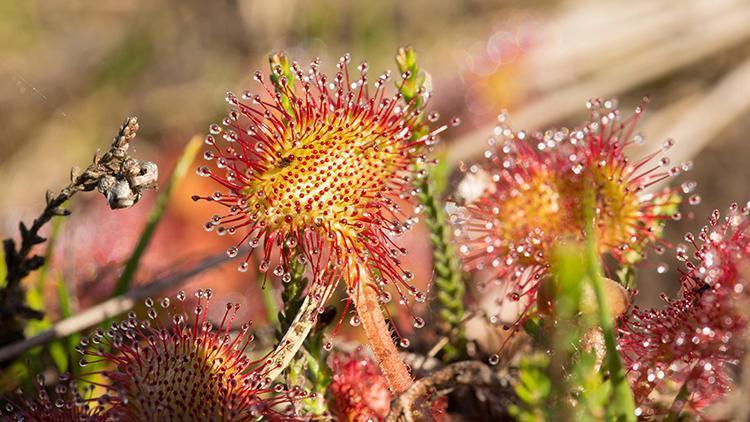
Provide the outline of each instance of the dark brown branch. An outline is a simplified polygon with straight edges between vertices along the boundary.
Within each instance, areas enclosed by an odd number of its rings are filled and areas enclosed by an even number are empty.
[[[49,190],[46,195],[46,205],[40,216],[35,219],[29,228],[24,222],[19,223],[20,237],[20,245],[12,238],[4,239],[3,244],[5,261],[7,270],[5,286],[0,291],[0,346],[22,339],[25,322],[29,319],[40,319],[43,315],[40,311],[29,308],[25,301],[25,292],[20,282],[31,272],[41,267],[46,259],[38,254],[30,255],[34,246],[46,241],[39,233],[40,229],[55,216],[69,216],[69,211],[60,207],[78,192],[98,189],[107,199],[111,208],[125,208],[134,205],[140,197],[143,190],[156,187],[158,172],[157,166],[152,162],[136,160],[127,154],[130,143],[135,136],[139,127],[135,116],[126,119],[114,139],[109,151],[102,156],[97,151],[90,165],[83,171],[76,167],[71,170],[71,182],[56,195]]]
[[[426,417],[421,414],[421,410],[417,409],[419,402],[436,395],[444,395],[449,393],[459,386],[466,386],[478,389],[491,389],[494,394],[507,399],[507,403],[495,403],[504,408],[511,404],[515,393],[513,392],[511,378],[507,373],[499,372],[484,363],[476,361],[464,361],[449,365],[424,378],[418,380],[405,392],[393,401],[391,411],[385,421],[389,422],[422,420]]]

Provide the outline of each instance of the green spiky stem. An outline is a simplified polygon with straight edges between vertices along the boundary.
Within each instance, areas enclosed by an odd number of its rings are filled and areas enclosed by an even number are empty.
[[[467,342],[463,328],[461,324],[465,313],[464,303],[465,287],[461,276],[460,265],[451,241],[451,230],[447,220],[446,212],[441,206],[438,193],[432,185],[429,175],[421,180],[419,198],[424,207],[423,211],[424,221],[430,233],[430,238],[433,249],[433,257],[435,273],[434,283],[437,288],[437,298],[441,308],[439,315],[447,327],[449,342],[444,348],[443,359],[447,361],[458,360],[466,355]]]
[[[299,314],[306,297],[305,292],[305,288],[307,287],[308,281],[304,276],[305,267],[297,263],[293,256],[290,260],[290,269],[291,280],[286,283],[282,283],[282,292],[281,296],[283,305],[283,309],[279,311],[277,318],[280,326],[280,331],[277,332],[277,338],[281,338],[283,333],[286,333],[292,325],[294,320]],[[288,256],[293,254],[288,248],[284,247],[284,253]]]
[[[416,181],[416,186],[420,192],[418,196],[424,208],[424,220],[430,232],[430,239],[432,244],[435,273],[435,283],[438,291],[437,296],[441,306],[440,317],[446,324],[449,341],[443,350],[443,360],[448,361],[455,361],[465,356],[467,343],[461,323],[464,317],[464,301],[465,288],[461,277],[460,264],[451,243],[451,230],[444,210],[441,206],[440,197],[441,189],[436,188],[436,168],[428,169],[425,165],[417,169],[425,171],[428,175]],[[410,75],[397,86],[407,103],[414,102],[416,106],[421,107],[425,99],[425,95],[420,95],[420,89],[425,88],[429,89],[429,75],[421,69],[417,62],[416,52],[408,46],[399,49],[396,60],[400,73]],[[429,127],[420,115],[412,131],[412,139],[417,139],[429,132]]]
[[[331,370],[326,363],[326,359],[328,354],[323,347],[323,336],[321,331],[318,331],[308,337],[300,351],[301,357],[289,367],[289,382],[293,385],[301,385],[308,393],[313,392],[318,394],[301,400],[301,404],[304,414],[311,416],[324,417],[328,411],[327,403],[323,398],[332,378]]]

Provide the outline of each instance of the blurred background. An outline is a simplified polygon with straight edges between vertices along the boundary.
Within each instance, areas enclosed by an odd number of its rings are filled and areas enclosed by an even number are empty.
[[[586,116],[585,101],[594,97],[618,97],[625,114],[648,95],[652,98],[640,128],[648,141],[631,152],[638,157],[659,148],[666,139],[674,137],[678,144],[669,152],[674,163],[693,160],[694,168],[675,183],[696,182],[703,202],[687,209],[683,221],[669,222],[667,238],[677,244],[687,230],[697,231],[711,210],[750,199],[750,1],[746,0],[514,0],[309,1],[295,0],[175,0],[23,1],[1,0],[0,11],[0,236],[16,235],[19,219],[31,220],[43,207],[44,191],[65,186],[71,165],[86,166],[97,147],[106,148],[125,116],[137,115],[142,128],[135,142],[136,156],[159,163],[163,181],[188,140],[226,113],[225,92],[248,89],[255,69],[267,70],[267,53],[284,49],[301,64],[319,56],[330,73],[340,55],[349,51],[355,63],[367,58],[373,75],[394,67],[393,57],[398,46],[410,44],[417,50],[423,68],[431,72],[435,94],[432,105],[445,119],[459,115],[463,123],[442,138],[446,160],[457,169],[480,159],[500,111],[508,108],[514,127],[530,130],[581,123]],[[80,310],[110,296],[115,275],[138,239],[156,194],[148,192],[139,207],[111,213],[98,195],[77,196],[71,205],[74,215],[62,224],[54,272],[74,290],[74,305]],[[215,190],[191,171],[175,192],[138,275],[140,281],[206,254],[221,252],[229,245],[200,228],[214,210],[189,198]],[[234,262],[210,272],[190,285],[215,288],[223,300],[244,303],[244,310],[260,309],[258,283],[248,283],[249,274],[237,275]],[[674,268],[658,276],[661,261],[675,268],[673,257],[662,256],[645,263],[639,276],[640,300],[649,305],[658,302],[657,292],[677,287]],[[430,256],[423,229],[409,239],[411,257]],[[423,285],[429,282],[431,267],[416,269]],[[264,318],[255,312],[240,317]]]

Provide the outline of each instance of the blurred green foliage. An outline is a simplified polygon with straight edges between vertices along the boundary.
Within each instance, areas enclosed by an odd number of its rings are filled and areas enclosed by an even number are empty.
[[[571,420],[582,421],[617,420],[634,420],[632,397],[622,396],[630,393],[629,386],[613,375],[613,357],[619,361],[619,355],[607,344],[606,355],[599,356],[597,351],[602,349],[597,340],[612,333],[611,316],[608,325],[600,311],[602,302],[598,300],[595,308],[585,303],[584,290],[589,289],[593,271],[598,277],[599,265],[598,256],[592,261],[586,250],[592,242],[590,237],[586,245],[567,244],[557,248],[551,277],[543,282],[544,296],[552,300],[549,317],[536,321],[530,333],[541,350],[549,350],[549,355],[540,352],[521,358],[519,369],[519,383],[515,388],[521,403],[511,408],[513,416],[522,421]]]
[[[117,87],[123,87],[133,82],[152,62],[154,51],[153,41],[150,33],[143,29],[136,28],[125,39],[104,57],[99,68],[95,72],[93,79],[97,85],[109,85]]]

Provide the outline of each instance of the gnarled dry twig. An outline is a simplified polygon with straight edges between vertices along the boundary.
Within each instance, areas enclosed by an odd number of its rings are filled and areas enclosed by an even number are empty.
[[[386,419],[387,422],[407,421],[421,420],[414,408],[418,401],[432,394],[444,395],[452,391],[459,386],[467,386],[479,389],[492,389],[495,394],[507,399],[507,403],[495,403],[504,408],[512,403],[515,396],[512,387],[511,376],[506,372],[499,372],[484,363],[476,361],[464,361],[449,365],[424,378],[418,380],[405,392],[393,401],[390,413]]]
[[[136,117],[128,117],[113,140],[110,150],[101,157],[97,151],[90,165],[83,171],[76,167],[71,170],[71,183],[55,195],[49,190],[46,195],[46,205],[41,215],[35,219],[30,228],[22,222],[18,225],[21,232],[19,248],[13,238],[3,240],[4,255],[7,269],[6,284],[0,291],[0,346],[22,339],[25,320],[42,318],[42,313],[27,306],[21,280],[31,272],[41,267],[45,261],[44,257],[36,254],[29,257],[34,246],[43,243],[46,239],[39,235],[40,229],[55,216],[67,216],[69,211],[60,207],[78,192],[98,189],[107,199],[112,208],[126,208],[136,204],[143,190],[156,187],[158,172],[157,165],[151,162],[138,160],[128,155],[129,146],[138,131],[139,126]]]

